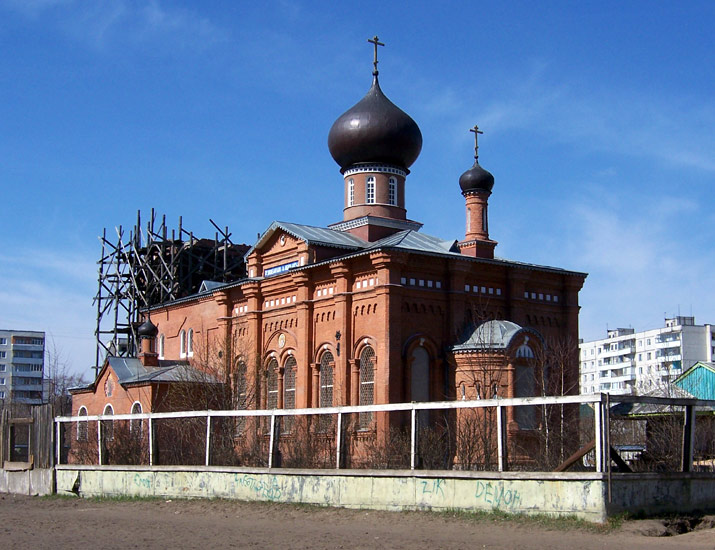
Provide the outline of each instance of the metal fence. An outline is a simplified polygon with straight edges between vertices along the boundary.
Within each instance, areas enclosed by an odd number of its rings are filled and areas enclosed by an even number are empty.
[[[570,469],[594,472],[664,470],[689,472],[698,469],[711,471],[715,450],[713,435],[715,401],[599,394],[590,396],[571,396],[414,403],[298,409],[184,411],[180,412],[55,417],[56,463],[125,464],[191,464],[266,467],[444,469],[563,471]],[[618,413],[616,404],[651,406],[653,411],[637,415]]]

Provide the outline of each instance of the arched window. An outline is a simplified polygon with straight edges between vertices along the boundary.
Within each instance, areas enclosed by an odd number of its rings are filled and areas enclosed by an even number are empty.
[[[182,358],[186,357],[186,332],[183,330],[181,330],[180,335],[180,357]]]
[[[536,396],[536,380],[534,370],[530,365],[517,363],[515,366],[515,382],[514,393],[515,397],[531,397]],[[514,410],[514,418],[520,429],[536,429],[538,424],[538,407],[534,406],[517,406]]]
[[[359,374],[359,380],[360,384],[359,391],[359,405],[370,405],[374,404],[374,371],[375,353],[372,347],[366,346],[362,351],[360,355]],[[359,413],[359,425],[360,429],[368,429],[372,423],[373,413]]]
[[[517,350],[516,355],[517,358],[525,358],[534,359],[534,353],[530,346],[525,343],[520,346]]]
[[[130,422],[130,433],[140,436],[143,429],[143,419],[132,419]],[[143,412],[141,404],[139,402],[135,402],[132,406],[131,410],[131,414],[140,414]]]
[[[77,429],[76,436],[78,441],[87,441],[88,437],[88,422],[85,420],[80,420],[77,424]],[[86,417],[88,413],[86,407],[82,406],[78,412],[78,416],[82,417]]]
[[[331,352],[327,351],[322,356],[320,364],[320,407],[329,407],[333,406],[333,369],[334,359]]]
[[[286,361],[284,369],[284,409],[295,409],[295,393],[296,371],[296,359],[291,355]]]
[[[106,442],[114,440],[114,429],[113,420],[103,420],[102,423],[102,439]],[[104,409],[103,414],[105,416],[113,416],[113,407],[109,404],[107,404]]]
[[[247,393],[247,370],[245,362],[243,360],[239,360],[236,365],[235,378],[236,404],[236,408],[239,410],[243,410],[247,409],[248,402]],[[238,435],[242,434],[245,431],[246,417],[236,417],[236,430]]]
[[[276,359],[272,359],[268,364],[266,382],[266,409],[273,409],[277,408],[278,402],[278,378],[277,374],[278,367],[278,363]]]
[[[159,336],[158,347],[158,358],[160,359],[164,359],[165,339],[164,333]]]
[[[375,204],[375,176],[369,176],[366,180],[366,204]]]
[[[333,407],[334,358],[331,352],[327,351],[321,356],[319,379],[320,388],[319,401],[319,407]],[[327,415],[321,415],[319,419],[319,430],[324,431],[329,430],[332,425],[332,417]]]
[[[189,329],[187,335],[187,354],[189,357],[193,356],[194,351],[193,348],[193,339],[194,333],[193,329]]]
[[[284,368],[284,394],[283,405],[285,409],[294,409],[296,403],[295,399],[296,379],[296,359],[291,354],[286,361]],[[293,424],[293,417],[289,416],[285,416],[283,419],[283,430],[286,432],[290,432]]]
[[[394,206],[397,205],[397,181],[395,177],[389,177],[389,204]]]
[[[351,178],[348,181],[348,197],[347,206],[350,207],[354,205],[354,180],[355,179]]]

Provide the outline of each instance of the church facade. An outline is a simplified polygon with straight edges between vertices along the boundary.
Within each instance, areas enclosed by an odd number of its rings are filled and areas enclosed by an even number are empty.
[[[225,379],[236,396],[236,408],[299,408],[536,395],[543,392],[543,373],[529,372],[552,342],[573,342],[562,365],[562,393],[578,393],[578,296],[586,274],[495,258],[496,242],[489,237],[488,204],[495,178],[478,163],[475,126],[475,164],[459,178],[459,190],[465,203],[466,227],[462,240],[446,240],[423,233],[419,222],[408,219],[405,197],[409,168],[421,152],[422,138],[418,125],[381,92],[376,63],[372,85],[364,98],[338,118],[329,132],[328,149],[340,168],[344,183],[343,219],[328,228],[274,221],[246,254],[246,277],[229,283],[206,282],[198,294],[146,310],[142,347],[133,372],[144,369],[127,388],[119,379],[115,394],[132,391],[139,397],[121,400],[106,394],[104,377],[112,377],[112,361],[108,361],[95,383],[74,394],[73,411],[99,415],[115,398],[114,414],[131,412],[130,407],[137,399],[143,412],[162,409],[156,400],[161,381],[153,381],[151,373],[180,363]],[[508,421],[518,430],[518,417]]]

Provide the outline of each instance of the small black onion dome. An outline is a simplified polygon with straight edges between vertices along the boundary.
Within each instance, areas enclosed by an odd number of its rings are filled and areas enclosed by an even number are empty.
[[[422,133],[413,119],[389,100],[383,93],[375,76],[371,87],[363,99],[339,117],[331,127],[328,138],[329,151],[343,172],[352,165],[363,163],[380,163],[393,165],[406,169],[413,164],[421,152],[422,144]]]
[[[155,337],[158,333],[158,328],[152,323],[150,319],[148,319],[138,327],[137,331],[138,337]]]
[[[463,193],[471,191],[482,191],[491,192],[494,185],[494,176],[479,165],[478,161],[475,160],[474,165],[460,176],[459,183]]]

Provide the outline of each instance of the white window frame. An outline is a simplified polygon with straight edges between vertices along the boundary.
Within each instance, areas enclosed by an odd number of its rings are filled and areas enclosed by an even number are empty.
[[[355,179],[351,178],[348,181],[348,197],[347,206],[351,208],[354,204],[354,180]]]
[[[180,355],[181,359],[186,357],[186,331],[182,329],[179,336],[180,338]]]
[[[389,177],[389,204],[393,206],[397,206],[397,179],[394,177]]]
[[[105,441],[112,441],[114,438],[114,419],[110,420],[106,420],[102,421],[111,423],[111,432],[107,436],[107,431],[103,425],[102,436]],[[103,410],[103,416],[114,416],[114,411],[113,406],[110,404],[106,404]],[[107,410],[111,411],[108,414]]]
[[[89,434],[89,425],[88,421],[84,420],[80,420],[77,422],[76,433],[76,441],[84,441],[88,440]],[[79,408],[77,416],[88,416],[87,407],[83,405]],[[84,430],[83,437],[80,437],[80,427],[83,423]]]
[[[192,328],[191,327],[188,331],[186,340],[186,344],[187,356],[189,357],[193,357],[194,353],[194,349],[193,342],[194,332]]]
[[[158,346],[158,358],[160,359],[164,359],[165,341],[165,336],[162,332],[159,337]]]
[[[375,176],[370,176],[366,178],[365,199],[366,204],[375,204]]]
[[[143,429],[143,419],[134,420],[130,420],[129,429],[132,434],[136,428],[138,428],[140,435]],[[130,414],[143,414],[143,409],[142,405],[139,401],[135,401],[132,405],[130,409]],[[137,412],[134,410],[137,405],[139,407],[139,411]]]

